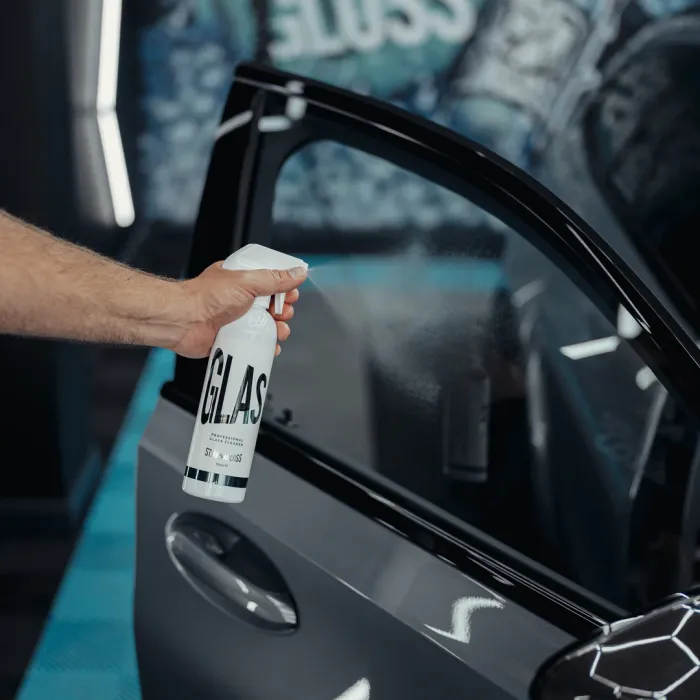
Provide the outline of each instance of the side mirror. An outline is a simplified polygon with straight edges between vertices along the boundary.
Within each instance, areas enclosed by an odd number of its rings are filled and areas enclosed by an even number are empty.
[[[658,700],[687,700],[700,698],[700,594],[690,596],[678,594],[649,613],[607,625],[592,640],[568,649],[544,666],[538,674],[531,689],[532,700],[638,700],[642,698],[652,698]]]

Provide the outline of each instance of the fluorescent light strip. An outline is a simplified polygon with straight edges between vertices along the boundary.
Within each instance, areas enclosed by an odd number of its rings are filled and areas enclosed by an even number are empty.
[[[102,0],[100,30],[100,38],[96,106],[96,116],[114,216],[116,224],[121,227],[130,226],[136,219],[116,109],[122,11],[122,0]]]
[[[118,226],[123,227],[131,226],[135,219],[135,214],[118,122],[115,111],[111,111],[104,114],[97,113],[97,123],[111,197],[115,221]]]
[[[120,45],[122,6],[122,0],[102,0],[102,7],[100,27],[100,36],[96,108],[98,112],[108,110],[115,110],[116,106]]]

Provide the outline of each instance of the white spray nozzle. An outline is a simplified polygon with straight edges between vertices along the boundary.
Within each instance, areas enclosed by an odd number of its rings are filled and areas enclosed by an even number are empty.
[[[223,269],[236,270],[275,269],[284,270],[296,267],[302,267],[308,271],[308,264],[300,259],[257,244],[249,244],[228,256],[223,264]],[[274,294],[274,314],[281,314],[284,307],[285,293]],[[268,307],[270,303],[270,296],[256,298],[256,305]]]

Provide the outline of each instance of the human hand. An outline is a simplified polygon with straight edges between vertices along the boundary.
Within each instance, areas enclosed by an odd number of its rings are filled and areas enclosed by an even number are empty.
[[[190,358],[200,358],[208,356],[220,328],[244,315],[251,307],[255,298],[285,292],[285,302],[282,314],[276,315],[270,310],[276,321],[278,342],[285,341],[291,333],[287,323],[294,315],[294,304],[299,298],[298,288],[306,278],[306,271],[301,267],[285,270],[256,270],[236,271],[222,269],[222,262],[217,262],[207,268],[196,278],[176,283],[184,293],[184,303],[180,303],[179,319],[177,323],[181,330],[172,348],[177,354]],[[281,346],[277,344],[276,355],[280,354]]]

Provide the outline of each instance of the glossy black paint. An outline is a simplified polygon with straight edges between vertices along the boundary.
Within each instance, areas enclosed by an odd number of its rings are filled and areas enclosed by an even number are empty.
[[[578,278],[578,282],[613,320],[618,306],[624,306],[641,326],[641,333],[630,341],[671,391],[696,414],[700,392],[700,354],[691,339],[612,249],[564,204],[529,177],[479,145],[427,121],[377,101],[270,69],[246,65],[239,67],[222,119],[222,125],[238,120],[240,124],[219,139],[214,150],[194,238],[189,274],[195,275],[242,244],[248,230],[255,230],[259,243],[270,228],[275,176],[287,157],[310,141],[328,138],[371,153],[413,171],[464,196],[502,220]],[[492,585],[494,572],[508,580],[508,596],[577,636],[586,635],[602,621],[618,617],[620,613],[590,598],[484,536],[452,522],[409,495],[402,495],[379,477],[358,474],[268,424],[262,427],[258,450],[305,479],[336,495],[355,509],[393,527],[410,539]],[[205,362],[178,358],[174,382],[163,390],[163,395],[190,411],[201,390]],[[261,131],[261,118],[284,116],[287,102],[303,93],[304,115],[280,131]],[[681,513],[683,491],[680,487],[674,507]],[[684,484],[687,471],[678,476]]]

